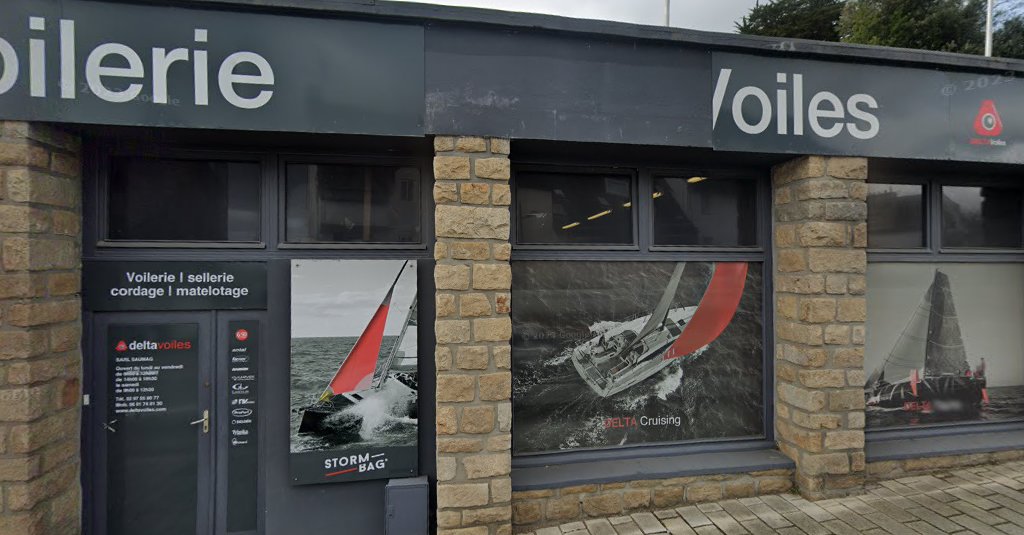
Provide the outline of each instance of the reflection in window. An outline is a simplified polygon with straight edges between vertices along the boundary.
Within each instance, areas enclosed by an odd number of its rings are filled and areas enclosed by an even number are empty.
[[[531,244],[633,244],[631,178],[623,175],[598,175],[539,173],[519,173],[516,177],[516,202],[518,213],[518,242]]]
[[[255,242],[260,240],[260,164],[253,162],[241,162],[119,157],[112,160],[108,191],[108,240],[160,241],[226,241]]]
[[[702,176],[688,177],[664,177],[654,179],[654,198],[653,203],[654,217],[653,232],[655,245],[686,245],[751,246],[756,245],[756,181]]]
[[[925,246],[924,217],[924,187],[920,185],[870,183],[868,187],[868,247],[873,248],[920,248]]]
[[[420,241],[420,173],[416,167],[350,165],[297,164],[287,164],[286,221],[286,241],[294,243],[341,242],[415,243]]]
[[[1013,188],[1000,187],[944,186],[942,190],[942,243],[944,247],[995,248],[1019,248],[1023,246],[1022,237],[1022,226],[1024,219],[1022,212],[1022,190]]]

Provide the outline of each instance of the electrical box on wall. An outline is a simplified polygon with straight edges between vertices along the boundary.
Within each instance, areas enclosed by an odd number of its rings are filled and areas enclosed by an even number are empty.
[[[390,479],[385,488],[386,519],[385,530],[385,535],[427,535],[429,522],[428,514],[429,494],[428,480],[426,475],[414,478]]]

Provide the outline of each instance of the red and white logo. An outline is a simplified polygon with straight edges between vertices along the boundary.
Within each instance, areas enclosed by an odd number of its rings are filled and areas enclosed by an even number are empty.
[[[988,137],[995,137],[1001,134],[1003,129],[1003,125],[993,100],[984,100],[974,121],[974,129],[977,134]]]
[[[989,99],[983,101],[980,106],[973,125],[975,133],[983,137],[975,137],[969,139],[970,145],[993,146],[1006,146],[1006,141],[997,137],[1003,132],[1003,123],[993,100]]]
[[[245,329],[238,329],[235,334],[235,336],[236,340],[241,341],[245,341],[248,339],[249,335],[248,331]]]
[[[115,350],[118,352],[123,352],[128,350],[128,346],[124,340],[120,340],[116,345]]]

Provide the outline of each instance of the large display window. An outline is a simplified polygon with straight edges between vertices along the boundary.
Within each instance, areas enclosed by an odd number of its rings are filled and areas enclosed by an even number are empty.
[[[756,172],[710,170],[584,169],[530,167],[517,170],[513,180],[517,220],[512,267],[513,453],[517,456],[600,449],[766,438],[765,365],[765,240],[759,220],[766,177]]]
[[[1022,189],[1019,185],[990,177],[978,178],[943,176],[913,182],[904,176],[872,178],[868,199],[869,250],[865,368],[866,428],[874,430],[972,423],[1024,421],[1024,273]],[[869,233],[880,229],[878,237]]]

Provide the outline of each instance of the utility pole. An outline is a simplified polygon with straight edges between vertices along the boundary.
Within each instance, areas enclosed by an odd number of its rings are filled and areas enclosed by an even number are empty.
[[[993,52],[993,16],[994,0],[988,0],[987,5],[986,31],[985,40],[985,57],[991,57]],[[666,0],[667,5],[668,0]]]
[[[671,26],[670,21],[670,4],[671,0],[665,0],[665,24],[666,28]]]

